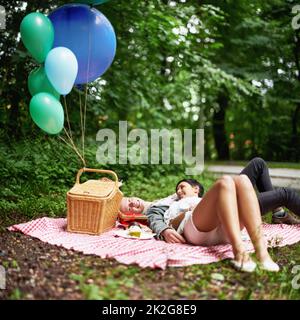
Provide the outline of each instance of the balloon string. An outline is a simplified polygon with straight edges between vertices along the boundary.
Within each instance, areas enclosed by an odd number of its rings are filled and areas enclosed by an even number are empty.
[[[80,91],[78,91],[79,93],[79,98],[80,114],[80,119],[81,135],[81,139],[82,143],[81,148],[82,146],[82,151],[83,153],[84,139],[83,124],[83,118],[82,107],[82,103]]]
[[[83,125],[83,157],[85,157],[85,135],[86,121],[86,117],[87,101],[87,83],[85,86],[85,99],[84,108]]]
[[[86,165],[83,158],[82,157],[72,145],[68,143],[65,139],[60,136],[58,137],[68,146],[76,152],[76,153],[79,157],[83,163],[84,167],[86,167]]]
[[[69,135],[65,127],[64,126],[64,131],[67,136],[68,137],[70,142],[71,142],[72,147],[74,150],[78,155],[82,161],[85,166],[85,161],[82,157],[82,156],[78,150],[73,140]]]
[[[88,56],[87,73],[85,89],[85,99],[84,108],[83,127],[83,146],[82,150],[83,154],[83,158],[85,158],[85,138],[86,120],[86,116],[87,102],[88,86],[87,84],[89,79],[87,78],[89,77],[90,65],[91,46],[91,34],[90,21],[89,19],[88,26],[89,30],[88,39]]]
[[[69,140],[71,144],[72,145],[70,145],[79,157],[83,163],[84,167],[86,167],[86,162],[84,156],[81,155],[76,146],[73,140],[71,128],[69,118],[67,103],[65,95],[64,97],[64,101],[66,116],[69,130],[69,134],[67,131],[65,127],[64,126],[64,131]]]
[[[63,96],[64,102],[64,103],[66,114],[68,126],[71,139],[72,139],[72,134],[69,118],[68,109],[66,100],[66,96],[65,95]]]
[[[69,135],[65,127],[64,126],[64,131],[69,140],[71,144],[68,143],[65,139],[60,136],[58,137],[62,140],[70,147],[72,148],[79,157],[81,160],[84,166],[85,167],[86,167],[86,163],[85,160],[80,153],[76,147],[73,140],[72,139]]]

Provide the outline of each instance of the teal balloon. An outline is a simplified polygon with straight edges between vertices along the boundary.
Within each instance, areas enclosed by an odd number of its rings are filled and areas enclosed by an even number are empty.
[[[63,108],[60,102],[52,95],[48,93],[43,92],[37,94],[33,96],[30,102],[30,114],[33,120],[38,127],[49,134],[57,134],[63,129],[64,123],[64,113]]]
[[[45,71],[48,78],[52,85],[60,94],[65,95],[71,91],[78,73],[78,64],[77,59],[73,52],[69,49],[64,47],[56,47],[50,51],[46,58],[45,63]]]
[[[60,94],[54,89],[46,75],[45,70],[43,66],[40,66],[34,70],[29,74],[28,81],[28,87],[29,91],[32,96],[36,95],[37,93],[44,92],[52,94],[55,98],[59,100],[60,96]]]
[[[24,17],[22,21],[20,26],[21,38],[25,46],[32,56],[40,63],[44,62],[46,57],[48,53],[51,49],[53,45],[54,39],[54,29],[52,23],[48,17],[40,13],[30,13]]]
[[[105,3],[111,0],[76,0],[75,2],[79,3],[83,3],[92,5],[96,5]],[[72,2],[74,2],[73,0]]]

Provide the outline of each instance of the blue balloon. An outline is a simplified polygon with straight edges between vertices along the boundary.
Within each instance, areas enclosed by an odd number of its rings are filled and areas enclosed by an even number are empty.
[[[55,31],[54,48],[60,46],[66,47],[73,51],[76,56],[78,63],[78,74],[74,84],[82,84],[91,82],[101,76],[109,67],[113,61],[116,51],[116,38],[114,30],[108,19],[100,12],[96,9],[84,4],[67,4],[53,11],[49,16]]]
[[[67,94],[71,91],[78,73],[78,65],[76,57],[73,52],[69,49],[64,47],[56,47],[49,52],[46,58],[45,63],[45,71],[49,80],[56,91],[63,95]]]
[[[80,91],[84,91],[85,90],[85,86],[82,84],[78,84],[74,86]]]

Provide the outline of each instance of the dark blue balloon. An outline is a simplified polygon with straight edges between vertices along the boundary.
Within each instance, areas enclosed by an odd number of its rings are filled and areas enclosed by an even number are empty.
[[[84,4],[69,4],[58,8],[51,13],[49,17],[53,24],[55,32],[54,44],[53,48],[61,46],[69,48],[76,56],[78,63],[78,74],[74,84],[82,84],[90,82],[101,76],[110,66],[114,58],[116,51],[116,38],[114,30],[108,19],[100,12],[96,9]]]
[[[83,84],[78,84],[74,86],[80,91],[84,91],[85,87]]]

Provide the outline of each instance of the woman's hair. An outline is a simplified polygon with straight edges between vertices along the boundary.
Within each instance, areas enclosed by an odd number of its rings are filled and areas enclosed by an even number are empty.
[[[194,179],[183,179],[179,181],[176,186],[176,191],[177,193],[177,188],[180,183],[182,182],[186,182],[192,186],[193,187],[197,186],[199,187],[199,191],[198,196],[201,197],[202,197],[204,193],[204,189],[203,185],[196,180]]]

